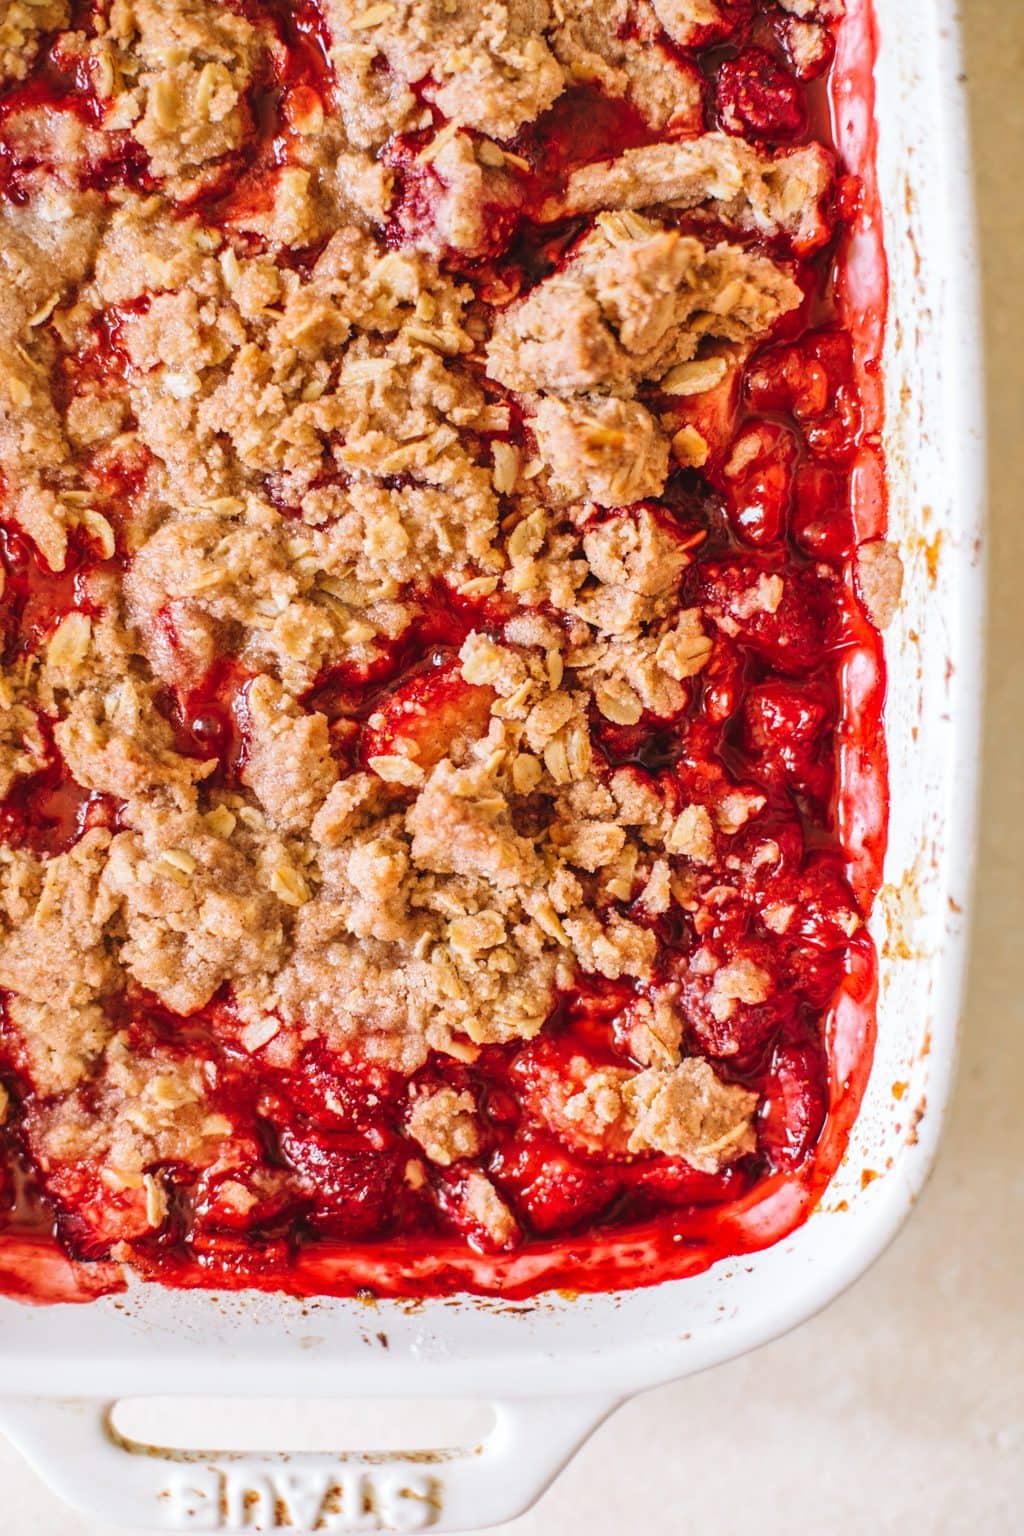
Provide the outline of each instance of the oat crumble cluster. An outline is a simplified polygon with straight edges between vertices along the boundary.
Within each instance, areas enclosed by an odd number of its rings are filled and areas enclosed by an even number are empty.
[[[807,1155],[828,1107],[822,1020],[862,923],[831,828],[837,662],[860,594],[877,618],[892,614],[900,576],[894,551],[850,543],[845,485],[859,426],[847,339],[813,308],[840,202],[834,153],[808,134],[804,100],[831,58],[835,0],[149,0],[12,0],[0,16],[0,985],[7,1136],[73,1254],[141,1260],[185,1243],[197,1255],[311,1240],[456,1235],[482,1252],[730,1197]]]

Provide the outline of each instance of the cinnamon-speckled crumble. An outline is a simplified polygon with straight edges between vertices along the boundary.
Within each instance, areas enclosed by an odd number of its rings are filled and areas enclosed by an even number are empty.
[[[200,1173],[228,1225],[312,1196],[317,1170],[288,1140],[264,1163],[254,1125],[275,1111],[228,1088],[252,1064],[285,1077],[320,1049],[345,1072],[385,1074],[403,1181],[485,1247],[522,1241],[522,1215],[490,1158],[486,1108],[465,1072],[493,1046],[516,1060],[528,1113],[584,1156],[678,1159],[709,1176],[754,1153],[759,1093],[730,1071],[749,1018],[775,1017],[792,979],[769,946],[799,920],[785,893],[763,898],[763,927],[719,943],[715,911],[788,864],[759,785],[724,770],[674,778],[609,745],[615,733],[692,714],[735,645],[828,590],[828,570],[736,566],[727,581],[694,569],[703,534],[671,509],[671,487],[717,452],[706,414],[728,408],[750,354],[805,302],[806,260],[830,237],[833,163],[822,145],[749,142],[709,123],[697,49],[730,35],[744,6],[699,0],[322,1],[318,74],[275,4],[124,0],[86,6],[17,0],[0,21],[0,80],[19,83],[40,67],[87,83],[89,110],[6,97],[1,127],[12,179],[0,208],[0,459],[3,526],[28,549],[47,613],[26,607],[12,544],[0,722],[0,797],[56,771],[79,805],[74,836],[0,841],[0,964],[5,1052],[25,1096],[22,1142],[76,1239],[100,1248],[169,1229]],[[541,183],[528,141],[538,119],[583,90],[627,112],[633,141]],[[619,1058],[577,1050],[556,1066],[528,1052],[581,981],[624,986]],[[793,63],[811,73],[834,6],[784,0]],[[550,227],[562,245],[536,269],[502,256],[513,233]],[[858,567],[873,591],[895,580],[874,551]],[[664,963],[670,920],[692,935]],[[836,920],[851,935],[860,917],[846,894]],[[209,1044],[210,1030],[230,1036],[228,1065]],[[752,462],[735,448],[722,484]],[[428,620],[441,609],[451,624],[435,642]]]

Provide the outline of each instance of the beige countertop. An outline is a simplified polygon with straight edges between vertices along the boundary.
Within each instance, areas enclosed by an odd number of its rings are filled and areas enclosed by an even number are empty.
[[[1024,687],[1018,665],[1024,650],[1024,608],[1018,590],[1024,557],[1024,0],[964,0],[986,283],[992,494],[989,669],[979,887],[959,1086],[939,1167],[910,1225],[869,1276],[817,1320],[749,1358],[634,1401],[604,1426],[534,1511],[506,1532],[524,1536],[680,1536],[685,1532],[769,1536],[871,1536],[910,1529],[932,1536],[1013,1536],[1024,1529],[1024,1113],[1024,739]],[[0,1443],[3,1536],[109,1536],[61,1508],[11,1449]],[[907,0],[908,20],[930,8]]]

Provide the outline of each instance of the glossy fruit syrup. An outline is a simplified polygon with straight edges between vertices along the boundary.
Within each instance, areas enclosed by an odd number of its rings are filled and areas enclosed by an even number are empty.
[[[784,940],[753,921],[768,898],[736,835],[741,899],[702,909],[699,932],[689,914],[653,915],[664,975],[701,940],[753,961],[773,977],[769,1003],[740,1005],[725,1027],[696,985],[682,991],[688,1049],[713,1055],[723,1074],[759,1091],[756,1153],[712,1175],[675,1158],[614,1159],[566,1145],[530,1109],[549,1077],[572,1078],[575,1060],[627,1064],[635,986],[581,977],[532,1044],[485,1048],[465,1063],[433,1055],[416,1081],[471,1091],[484,1129],[483,1165],[515,1216],[517,1238],[499,1253],[462,1213],[460,1164],[436,1171],[429,1191],[403,1177],[412,1147],[400,1129],[409,1081],[381,1067],[343,1065],[317,1044],[286,1064],[244,1050],[229,996],[182,1020],[139,989],[123,996],[119,1021],[137,1050],[205,1061],[215,1104],[235,1126],[232,1148],[215,1173],[183,1179],[162,1230],[148,1233],[135,1190],[113,1194],[86,1164],[67,1167],[41,1197],[20,1157],[19,1117],[34,1114],[28,1093],[9,1124],[8,1226],[0,1243],[0,1290],[32,1300],[85,1299],[123,1284],[110,1249],[127,1241],[134,1269],[167,1285],[423,1297],[463,1290],[521,1298],[552,1287],[581,1292],[656,1282],[777,1241],[810,1214],[841,1159],[869,1073],[874,1033],[875,953],[862,922],[880,883],[887,820],[882,645],[860,606],[849,570],[857,543],[884,534],[881,349],[886,297],[871,131],[873,33],[868,0],[849,0],[831,72],[813,83],[797,79],[766,13],[748,3],[730,5],[726,39],[712,33],[682,62],[705,76],[704,123],[772,149],[818,137],[833,144],[840,166],[832,242],[797,269],[807,300],[750,359],[739,381],[679,407],[710,448],[703,468],[676,472],[653,512],[692,553],[681,598],[714,618],[759,580],[785,576],[782,602],[729,624],[679,718],[616,727],[594,714],[593,743],[609,767],[630,765],[687,798],[731,780],[765,798],[756,833],[777,843],[770,897],[799,911]],[[486,720],[491,695],[461,679],[454,658],[468,631],[501,626],[502,598],[474,602],[442,587],[409,595],[418,617],[371,668],[327,667],[303,703],[326,714],[341,769],[360,768],[418,721],[429,722],[421,764],[452,721]],[[493,251],[459,270],[496,303],[554,271],[583,223],[540,227],[532,216],[573,167],[655,139],[633,111],[580,86],[514,144],[524,168],[520,203],[495,222]],[[288,102],[295,92],[331,92],[323,22],[313,1],[240,0],[237,9],[269,18],[280,40],[274,74],[254,88],[251,163],[226,165],[203,210],[226,223],[257,196],[263,169],[288,158]],[[95,612],[103,576],[120,565],[81,537],[59,577],[12,526],[0,530],[5,585],[0,636],[7,665],[41,645],[67,611]],[[43,764],[0,805],[0,839],[50,855],[66,851],[90,825],[117,826],[118,806],[71,781],[42,718]],[[224,657],[200,684],[157,701],[182,753],[218,761],[212,782],[235,785],[247,751],[247,672]],[[2,118],[39,103],[96,119],[89,78],[46,52],[34,76],[0,100],[0,194],[18,201],[28,167],[3,147]],[[401,244],[429,214],[430,186],[416,180],[417,142],[387,147],[397,189],[390,237]],[[89,173],[90,185],[150,187],[146,158],[126,134]],[[115,316],[76,368],[93,376],[122,365]],[[117,481],[123,522],[131,522],[133,469]],[[223,1198],[226,1181],[245,1187],[247,1201]],[[6,1077],[18,1098],[17,1061]]]

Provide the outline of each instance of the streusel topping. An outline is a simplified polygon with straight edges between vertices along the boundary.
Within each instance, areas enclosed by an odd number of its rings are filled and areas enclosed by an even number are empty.
[[[831,235],[834,164],[824,146],[748,141],[707,121],[699,48],[731,34],[742,6],[698,0],[323,1],[323,5],[121,0],[86,5],[17,0],[0,23],[0,80],[78,80],[38,108],[31,93],[3,98],[6,196],[0,207],[0,462],[8,592],[0,724],[0,800],[31,809],[0,844],[0,970],[6,1055],[25,1096],[22,1143],[78,1242],[94,1251],[169,1230],[201,1180],[217,1182],[220,1219],[240,1226],[313,1199],[316,1159],[257,1079],[298,1080],[312,1058],[385,1094],[397,1180],[485,1248],[521,1242],[525,1216],[501,1170],[474,1064],[510,1062],[524,1113],[585,1157],[678,1159],[713,1176],[756,1153],[757,1062],[792,1008],[799,902],[818,888],[785,826],[827,801],[821,778],[768,781],[701,745],[706,721],[727,718],[744,648],[786,676],[825,652],[838,579],[826,562],[760,562],[723,545],[705,499],[734,497],[775,448],[758,436],[719,442],[753,355],[805,305],[809,259]],[[626,124],[614,150],[546,164],[539,151],[581,92]],[[616,1051],[562,1047],[559,1020],[579,989],[617,999]],[[830,7],[786,0],[793,57],[812,71]],[[895,566],[883,547],[864,550],[857,567],[875,616],[891,613]],[[314,1123],[365,1133],[352,1105],[290,1089]],[[861,922],[853,899],[830,869],[836,953]],[[44,793],[70,796],[72,821],[40,830],[30,811]],[[681,745],[671,766],[649,742],[671,725]],[[342,1215],[349,1236],[383,1231]]]

